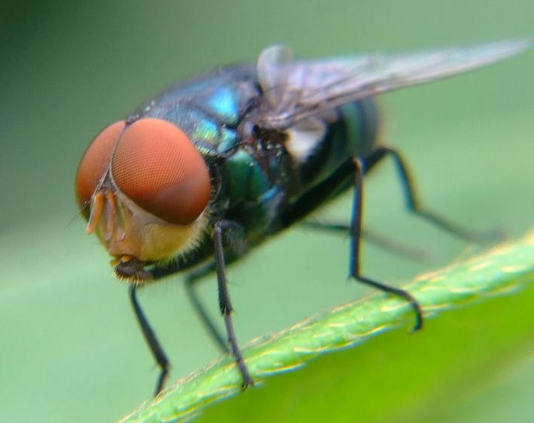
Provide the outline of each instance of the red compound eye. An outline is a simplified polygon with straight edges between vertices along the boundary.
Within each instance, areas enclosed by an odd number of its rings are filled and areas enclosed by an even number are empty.
[[[119,121],[107,127],[97,135],[87,149],[83,156],[78,168],[75,180],[75,188],[76,196],[79,206],[83,209],[93,194],[100,180],[108,168],[115,147],[119,139],[121,133],[125,125],[125,121]]]
[[[203,158],[184,132],[172,123],[159,119],[145,118],[135,122],[124,131],[112,159],[112,173],[115,183],[124,194],[143,209],[170,223],[179,224],[190,224],[199,216],[208,204],[211,189],[209,172]]]

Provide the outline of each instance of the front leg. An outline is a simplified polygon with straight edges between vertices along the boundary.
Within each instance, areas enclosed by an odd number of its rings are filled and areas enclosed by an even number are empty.
[[[188,293],[193,301],[193,305],[212,335],[224,351],[231,350],[243,378],[243,389],[254,384],[246,367],[236,339],[231,316],[233,310],[229,296],[226,275],[226,263],[235,260],[246,251],[246,244],[243,240],[242,226],[230,221],[221,220],[214,223],[211,235],[211,242],[204,243],[204,248],[210,251],[214,259],[214,263],[191,273],[187,279]],[[194,281],[213,270],[217,272],[219,299],[219,308],[224,318],[227,334],[227,341],[220,335],[211,321],[193,290]],[[132,285],[130,289],[130,299],[145,339],[160,368],[155,394],[157,395],[163,388],[169,370],[170,364],[163,349],[156,336],[154,331],[145,316],[137,299],[136,292],[140,285]],[[132,259],[119,265],[118,273],[124,276],[128,275],[144,281],[154,281],[184,270],[188,266],[179,260],[160,265],[145,267],[144,263],[137,260]],[[224,241],[229,244],[230,254],[225,257],[224,250]],[[229,350],[226,345],[230,346]]]
[[[219,305],[220,311],[223,316],[227,333],[227,339],[231,349],[232,354],[243,378],[242,387],[244,390],[248,385],[253,385],[253,381],[246,366],[240,349],[237,342],[233,325],[232,316],[233,309],[228,290],[228,282],[226,276],[226,267],[223,243],[224,239],[224,231],[233,226],[231,222],[220,220],[215,223],[212,234],[214,247],[216,272],[217,276]]]

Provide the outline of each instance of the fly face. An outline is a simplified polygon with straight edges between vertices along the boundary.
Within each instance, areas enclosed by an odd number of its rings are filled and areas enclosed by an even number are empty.
[[[76,194],[78,203],[88,218],[87,232],[96,234],[114,260],[118,276],[138,280],[146,279],[148,275],[142,271],[144,263],[164,260],[192,247],[205,226],[204,214],[210,197],[211,185],[208,169],[202,157],[182,131],[171,123],[158,119],[140,119],[132,123],[118,122],[106,128],[96,137],[83,156],[76,177]]]

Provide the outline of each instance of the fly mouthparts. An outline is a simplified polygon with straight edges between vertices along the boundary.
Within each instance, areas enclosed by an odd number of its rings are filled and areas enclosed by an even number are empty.
[[[114,271],[118,278],[127,280],[136,283],[140,283],[147,282],[153,279],[152,275],[149,271],[145,270],[145,262],[139,260],[132,256],[126,255],[111,261],[111,264],[115,266]]]

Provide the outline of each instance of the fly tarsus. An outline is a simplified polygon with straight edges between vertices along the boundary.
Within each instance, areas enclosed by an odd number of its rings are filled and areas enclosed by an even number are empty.
[[[381,283],[368,278],[361,275],[352,276],[357,280],[362,283],[382,291],[402,298],[409,302],[415,313],[416,317],[415,324],[410,331],[415,332],[423,328],[424,321],[422,308],[417,300],[408,291]]]

